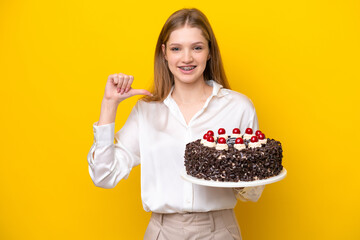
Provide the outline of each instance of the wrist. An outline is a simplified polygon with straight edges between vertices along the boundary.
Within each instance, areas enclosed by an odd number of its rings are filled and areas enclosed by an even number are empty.
[[[105,107],[109,109],[110,108],[117,108],[118,104],[119,103],[115,101],[110,99],[103,98],[101,105],[103,107]]]
[[[101,108],[100,117],[98,124],[98,126],[115,122],[116,115],[118,103],[117,105],[115,102],[104,99],[101,104]]]

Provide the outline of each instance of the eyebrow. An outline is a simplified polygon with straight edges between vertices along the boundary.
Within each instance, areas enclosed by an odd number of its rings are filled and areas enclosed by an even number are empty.
[[[199,44],[205,44],[202,42],[194,42],[196,43],[192,43],[192,45]],[[179,43],[173,43],[169,44],[169,46],[174,45],[182,45]]]

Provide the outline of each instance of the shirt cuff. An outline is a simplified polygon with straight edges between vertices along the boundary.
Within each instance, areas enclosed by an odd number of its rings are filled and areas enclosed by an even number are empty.
[[[94,140],[97,144],[105,144],[103,145],[113,144],[114,142],[114,138],[115,122],[98,126],[98,121],[93,124]]]

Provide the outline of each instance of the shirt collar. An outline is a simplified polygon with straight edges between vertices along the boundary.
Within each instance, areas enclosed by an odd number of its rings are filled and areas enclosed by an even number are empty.
[[[222,85],[213,80],[209,80],[205,81],[208,85],[213,87],[212,94],[211,96],[215,96],[220,97],[224,96],[228,94],[228,91],[225,90]],[[168,95],[164,101],[165,104],[168,105],[174,88],[174,85],[173,85]]]
[[[223,88],[224,87],[215,81],[213,80],[209,80],[205,82],[208,84],[208,85],[213,87],[212,97],[213,96],[221,97],[226,95],[229,93]]]

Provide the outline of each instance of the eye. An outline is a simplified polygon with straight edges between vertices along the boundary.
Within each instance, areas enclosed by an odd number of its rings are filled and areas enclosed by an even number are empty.
[[[195,50],[202,50],[202,47],[201,46],[197,46],[196,48],[195,46]]]
[[[178,47],[174,47],[169,50],[173,51],[178,51],[180,49]]]

